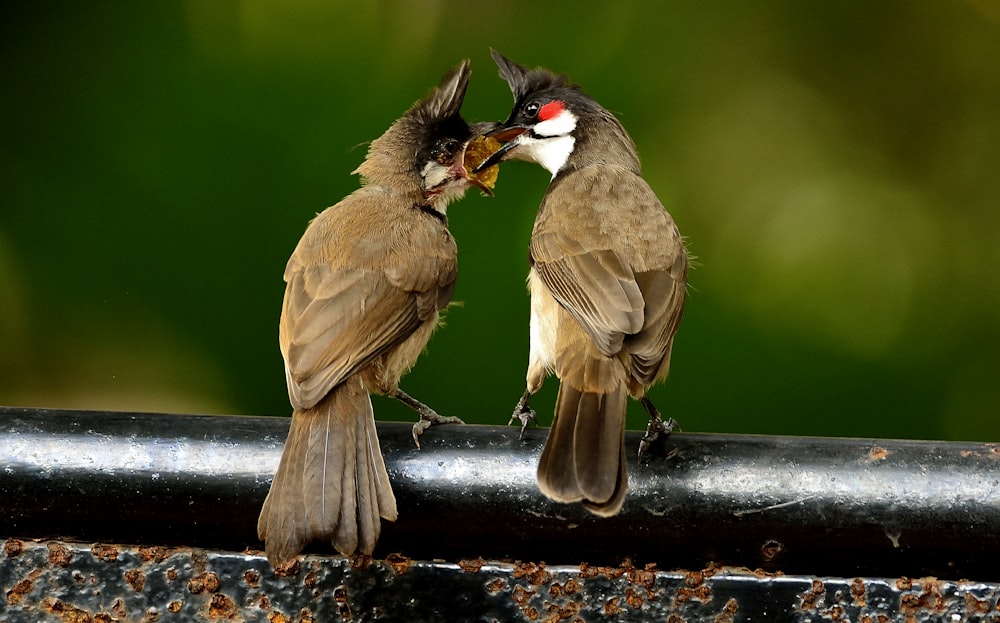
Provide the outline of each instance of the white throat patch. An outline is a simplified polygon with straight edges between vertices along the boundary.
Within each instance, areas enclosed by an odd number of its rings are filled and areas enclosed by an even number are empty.
[[[523,134],[517,139],[520,143],[520,147],[514,151],[513,157],[537,163],[550,172],[553,177],[563,168],[575,145],[575,139],[572,134],[577,124],[576,116],[569,111],[565,109],[553,118],[538,123],[532,128],[533,132]]]
[[[421,173],[424,180],[425,195],[430,199],[431,205],[435,210],[442,214],[446,214],[446,209],[449,203],[462,197],[470,184],[464,180],[459,179],[449,180],[451,169],[432,160],[426,163]]]
[[[521,144],[517,150],[515,157],[537,163],[551,173],[553,177],[562,169],[573,150],[575,143],[575,138],[571,135],[566,135],[549,138],[535,138],[525,134],[519,139]]]
[[[536,124],[533,128],[535,134],[544,137],[556,137],[570,134],[575,130],[577,123],[576,116],[568,110],[564,108],[556,116]]]

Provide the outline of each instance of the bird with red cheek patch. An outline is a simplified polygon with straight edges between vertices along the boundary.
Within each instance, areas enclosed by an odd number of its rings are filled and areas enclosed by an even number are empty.
[[[649,413],[649,425],[639,450],[640,456],[659,435],[671,432],[676,422],[663,419],[646,394],[647,388],[667,377],[673,343],[684,310],[688,257],[678,228],[642,176],[637,152],[629,135],[615,117],[564,77],[543,69],[529,70],[494,52],[493,57],[514,94],[515,106],[505,123],[491,135],[504,145],[479,166],[488,166],[509,158],[536,162],[553,175],[537,214],[529,247],[531,268],[528,279],[531,298],[530,349],[526,389],[512,415],[522,421],[522,436],[535,415],[528,402],[552,371],[560,380],[554,420],[539,461],[536,479],[543,494],[561,503],[580,502],[593,513],[606,517],[620,512],[628,490],[624,448],[626,398],[630,395],[641,402]]]

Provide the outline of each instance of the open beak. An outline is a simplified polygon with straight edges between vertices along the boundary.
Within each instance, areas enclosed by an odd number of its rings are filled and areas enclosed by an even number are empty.
[[[478,173],[482,167],[478,167],[473,171],[473,175],[470,175],[464,164],[466,150],[468,146],[468,142],[466,145],[461,149],[460,153],[456,155],[455,162],[451,170],[453,175],[457,178],[464,179],[477,187],[485,194],[492,197],[494,195],[493,191],[482,182],[474,176]]]
[[[479,173],[489,167],[497,164],[503,160],[507,153],[521,143],[515,139],[528,131],[529,128],[522,126],[511,126],[513,127],[502,128],[486,135],[504,144],[474,169],[473,174]]]

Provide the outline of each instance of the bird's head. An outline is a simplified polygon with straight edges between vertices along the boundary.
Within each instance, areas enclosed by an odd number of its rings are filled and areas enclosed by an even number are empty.
[[[478,166],[477,171],[507,159],[519,159],[537,163],[546,169],[554,176],[563,168],[583,140],[603,132],[612,134],[609,138],[616,142],[624,142],[634,151],[631,141],[614,117],[567,78],[543,68],[531,69],[516,63],[492,49],[491,54],[498,66],[500,76],[506,80],[514,96],[515,104],[507,120],[489,135],[504,145]]]
[[[460,112],[471,73],[469,60],[465,60],[446,74],[438,85],[424,98],[418,101],[380,137],[372,142],[365,161],[354,171],[364,178],[367,184],[387,186],[398,192],[420,192],[428,203],[442,207],[452,200],[460,198],[470,186],[478,186],[489,195],[493,193],[477,176],[471,175],[464,165],[466,147],[471,140],[494,128],[497,124],[477,124],[471,127],[462,117]]]

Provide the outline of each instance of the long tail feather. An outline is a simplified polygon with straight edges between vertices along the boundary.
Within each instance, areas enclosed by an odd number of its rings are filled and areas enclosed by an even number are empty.
[[[370,555],[380,534],[380,517],[393,521],[397,516],[396,504],[378,442],[370,399],[360,379],[352,376],[312,409],[294,412],[283,454],[258,521],[258,535],[264,542],[269,561],[275,566],[296,556],[312,540],[328,540],[345,556],[359,551]]]

